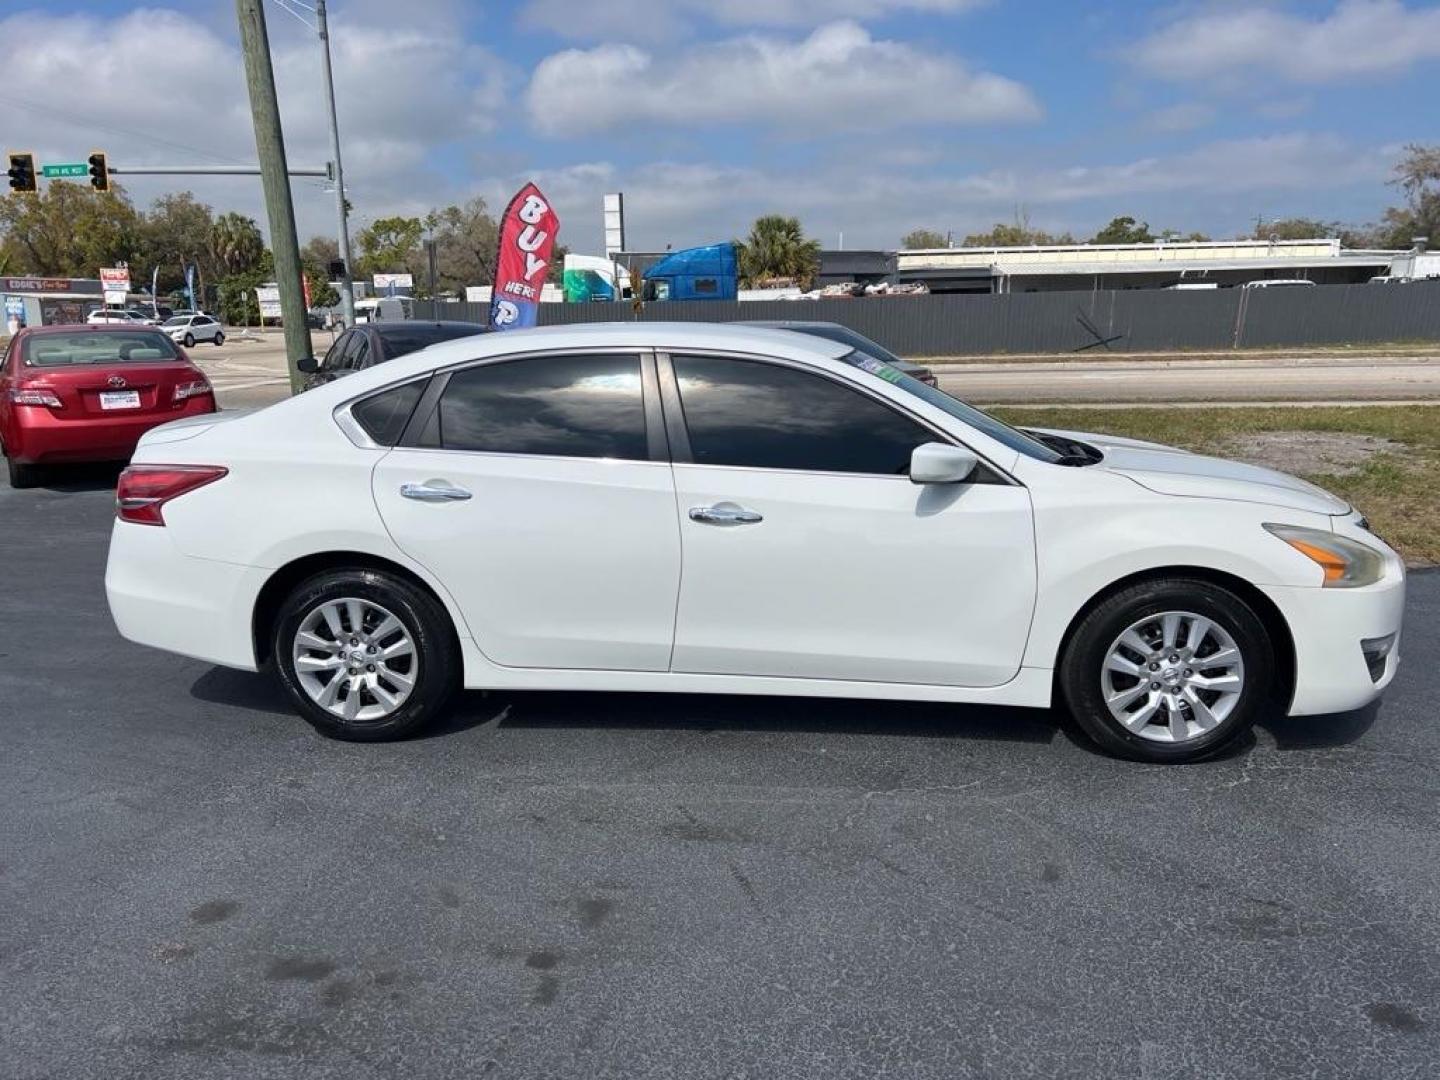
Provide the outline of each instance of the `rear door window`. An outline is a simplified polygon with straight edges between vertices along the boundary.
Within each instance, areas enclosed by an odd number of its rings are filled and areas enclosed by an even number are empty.
[[[610,355],[557,355],[491,363],[453,373],[421,440],[421,444],[462,451],[636,460],[649,460],[640,357],[632,354]]]

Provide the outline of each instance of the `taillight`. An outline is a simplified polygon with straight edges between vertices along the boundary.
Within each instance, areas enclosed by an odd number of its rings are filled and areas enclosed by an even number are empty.
[[[18,405],[40,406],[59,409],[63,407],[61,400],[53,390],[41,387],[20,387],[9,390],[9,396],[12,403]]]
[[[179,465],[138,465],[128,467],[121,473],[117,486],[117,516],[121,520],[138,524],[164,526],[163,508],[166,503],[226,476],[229,471],[224,467]]]
[[[174,393],[174,402],[180,402],[195,396],[209,394],[213,392],[212,386],[205,377],[202,376],[192,381],[177,384]]]

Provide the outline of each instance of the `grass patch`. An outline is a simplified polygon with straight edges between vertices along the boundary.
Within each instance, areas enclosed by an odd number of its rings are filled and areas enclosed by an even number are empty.
[[[1026,426],[1063,428],[1139,438],[1229,457],[1236,437],[1271,432],[1313,432],[1373,435],[1405,444],[1406,451],[1375,454],[1355,472],[1343,476],[1324,471],[1323,463],[1300,475],[1346,499],[1368,517],[1377,532],[1414,564],[1440,564],[1440,405],[1408,407],[1373,407],[1175,409],[995,408],[990,411],[1009,422]]]

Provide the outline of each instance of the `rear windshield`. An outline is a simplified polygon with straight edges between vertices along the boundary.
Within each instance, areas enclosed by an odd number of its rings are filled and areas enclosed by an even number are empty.
[[[483,332],[482,327],[449,327],[433,326],[406,326],[401,329],[382,332],[387,354],[392,357],[402,356],[441,342],[474,335]]]
[[[116,331],[95,331],[71,334],[47,334],[30,336],[23,339],[22,363],[29,367],[55,367],[132,362],[148,362],[179,360],[179,354],[167,336],[158,332]]]

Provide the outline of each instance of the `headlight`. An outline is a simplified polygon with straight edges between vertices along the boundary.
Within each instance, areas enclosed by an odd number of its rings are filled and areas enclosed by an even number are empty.
[[[1325,531],[1296,526],[1266,523],[1263,528],[1318,565],[1323,571],[1322,587],[1347,588],[1367,586],[1379,581],[1384,576],[1385,558],[1382,553],[1362,543]]]

